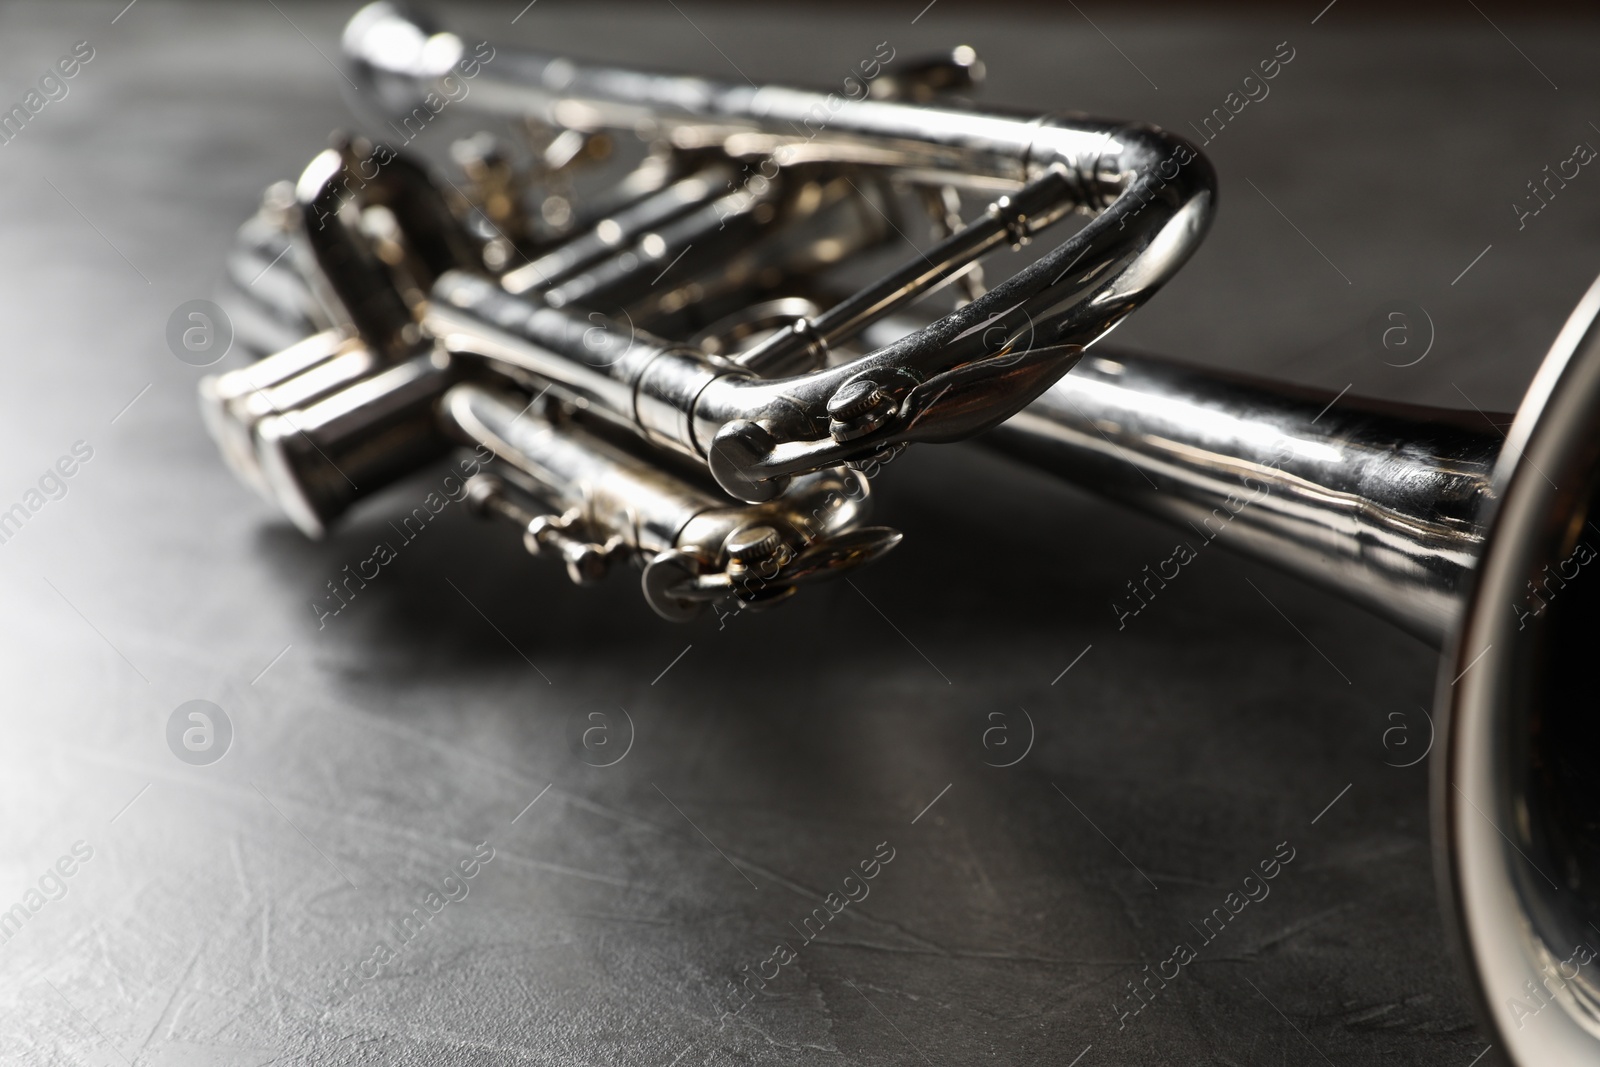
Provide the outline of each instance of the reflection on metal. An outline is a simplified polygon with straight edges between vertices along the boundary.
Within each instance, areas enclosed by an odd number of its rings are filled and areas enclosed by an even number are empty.
[[[1279,388],[1254,379],[1208,372],[1099,346],[1077,369],[988,438],[996,447],[1167,519],[1200,537],[1251,553],[1350,597],[1438,645],[1459,613],[1459,602],[1482,544],[1495,462],[1502,442],[1500,431],[1478,414],[1384,404],[1347,397],[1330,407],[1331,394]]]
[[[406,155],[344,135],[313,161],[292,191],[275,185],[236,253],[242,343],[277,351],[256,365],[206,380],[201,390],[207,422],[232,467],[314,537],[362,499],[461,443],[493,459],[473,493],[482,513],[516,521],[531,553],[559,555],[573,580],[587,584],[624,559],[643,568],[644,597],[661,616],[685,621],[709,607],[774,605],[804,584],[872,562],[899,542],[897,532],[864,525],[868,472],[911,442],[962,439],[1006,420],[1069,370],[1087,347],[1145,301],[1190,256],[1209,224],[1215,182],[1209,164],[1186,142],[1149,126],[974,110],[948,95],[975,86],[983,67],[969,47],[923,62],[876,56],[860,97],[627,71],[461,40],[388,3],[369,4],[350,21],[342,42],[349,74],[394,124],[436,95],[458,116],[513,117],[533,136],[534,171],[524,176],[484,133],[455,145],[463,181],[442,181]],[[902,239],[902,200],[932,212],[937,243],[844,298],[819,300],[831,268]],[[967,298],[954,311],[879,345],[862,336],[891,315],[958,279]],[[1089,220],[1001,283],[984,286],[978,259],[1040,238],[1074,212]],[[644,160],[610,190],[579,197],[574,174],[635,134],[647,144]],[[961,221],[962,196],[981,198],[972,221]]]
[[[1497,1046],[1517,1065],[1574,1065],[1600,1062],[1600,727],[1592,701],[1593,636],[1600,628],[1600,581],[1580,569],[1600,545],[1595,513],[1600,494],[1600,288],[1597,281],[1570,317],[1514,418],[1382,403],[1291,388],[1102,348],[986,440],[1005,452],[1205,536],[1206,523],[1227,530],[1220,542],[1341,593],[1444,649],[1436,709],[1441,750],[1432,763],[1437,852],[1447,902]],[[1435,717],[1428,717],[1429,741],[1415,766],[1433,749]]]

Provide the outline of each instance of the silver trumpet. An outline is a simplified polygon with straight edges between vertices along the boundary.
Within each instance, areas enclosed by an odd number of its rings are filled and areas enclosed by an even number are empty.
[[[646,603],[669,620],[775,603],[805,584],[881,558],[901,535],[867,523],[868,473],[907,444],[979,436],[1011,455],[1126,502],[1337,590],[1443,648],[1433,794],[1442,891],[1496,1045],[1516,1064],[1592,1063],[1600,1049],[1600,897],[1599,739],[1581,709],[1577,651],[1600,589],[1577,569],[1590,560],[1600,394],[1600,282],[1580,303],[1513,419],[1331,397],[1091,347],[1183,265],[1206,231],[1216,196],[1213,170],[1192,144],[1147,125],[979,111],[960,98],[983,73],[970,48],[922,61],[865,60],[843,95],[635,72],[463,41],[392,3],[371,3],[350,21],[342,46],[359,105],[405,140],[448,108],[518,132],[521,154],[480,133],[454,144],[459,184],[383,143],[342,136],[294,184],[273,186],[229,261],[237,336],[265,359],[204,381],[201,409],[228,463],[314,537],[356,503],[462,446],[485,458],[466,490],[479,513],[515,524],[530,554],[559,556],[575,583],[595,582],[617,561],[638,564]],[[862,288],[842,284],[850,266],[900,240],[910,201],[938,242]],[[988,288],[979,259],[1037,240],[1075,214],[1088,221]],[[615,166],[630,144],[641,158],[600,192],[580,196],[581,179]]]

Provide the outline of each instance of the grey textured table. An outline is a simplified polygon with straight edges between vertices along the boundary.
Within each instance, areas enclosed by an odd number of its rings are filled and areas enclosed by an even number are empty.
[[[882,480],[881,515],[909,537],[883,565],[769,614],[675,628],[653,619],[626,578],[585,592],[453,506],[320,631],[310,606],[432,482],[410,482],[323,543],[306,543],[225,474],[194,412],[195,371],[168,353],[162,331],[178,303],[209,295],[232,231],[268,180],[294,175],[347,114],[330,64],[346,5],[11,4],[0,15],[0,100],[14,101],[80,39],[95,57],[0,155],[5,331],[0,509],[19,503],[76,441],[93,454],[0,547],[4,684],[0,779],[0,910],[23,906],[0,942],[0,1061],[7,1064],[514,1063],[1414,1063],[1465,1067],[1484,1047],[1434,908],[1423,766],[1395,768],[1426,749],[1435,660],[1430,649],[1322,593],[1220,551],[1206,554],[1120,633],[1109,606],[1127,579],[1170,552],[1171,534],[966,446],[914,450]],[[1332,388],[1485,409],[1512,406],[1561,321],[1600,264],[1600,178],[1585,171],[1521,229],[1511,202],[1595,130],[1599,45],[1590,27],[1541,23],[1503,3],[1379,25],[1317,2],[1225,19],[1120,15],[1106,3],[1034,17],[960,0],[812,11],[656,4],[577,9],[548,2],[455,12],[463,31],[634,63],[824,86],[884,40],[903,55],[969,42],[990,62],[989,101],[1144,118],[1187,132],[1285,40],[1295,57],[1208,148],[1225,188],[1219,223],[1191,267],[1119,333],[1118,341]],[[221,762],[189,767],[168,751],[168,716],[197,697],[224,707],[235,733]],[[1396,369],[1367,340],[1372,316],[1397,298],[1421,303],[1438,329],[1427,359]],[[1291,862],[1208,943],[1199,927],[1262,862],[1293,849]],[[1135,1006],[1129,987],[1165,965],[1180,941],[1197,956]],[[746,1006],[729,984],[773,966],[779,974]],[[846,881],[852,867],[893,850],[870,882]],[[580,743],[600,712],[613,749]],[[809,944],[799,930],[818,907],[829,921]],[[871,893],[832,914],[829,893]]]

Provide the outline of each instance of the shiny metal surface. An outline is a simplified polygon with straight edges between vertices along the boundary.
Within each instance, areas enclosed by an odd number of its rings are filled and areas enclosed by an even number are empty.
[[[1436,854],[1444,905],[1454,922],[1484,1014],[1510,1064],[1543,1066],[1592,1064],[1600,1053],[1600,980],[1595,979],[1593,938],[1600,925],[1600,808],[1590,666],[1600,599],[1574,579],[1595,554],[1594,514],[1600,491],[1600,287],[1598,280],[1570,316],[1514,418],[1394,405],[1291,389],[1121,353],[1097,354],[987,439],[1003,452],[1175,523],[1202,543],[1213,539],[1348,596],[1444,649],[1434,710],[1443,746],[1432,767]],[[1129,581],[1128,612],[1143,606],[1139,587]]]
[[[1595,928],[1600,919],[1597,803],[1592,668],[1597,605],[1592,587],[1573,580],[1595,555],[1600,439],[1600,290],[1598,281],[1576,308],[1536,376],[1509,432],[1495,476],[1499,498],[1463,621],[1438,679],[1439,704],[1449,709],[1446,755],[1433,766],[1433,802],[1443,893],[1476,977],[1480,1003],[1514,1064],[1593,1064],[1600,1046],[1600,984],[1593,966]]]
[[[1172,522],[1203,544],[1214,540],[1333,589],[1442,648],[1457,617],[1483,540],[1494,467],[1510,417],[1393,404],[1280,387],[1259,380],[1210,372],[1103,347],[986,440],[1010,454]],[[1138,588],[1130,581],[1128,605],[1137,608]]]
[[[957,440],[997,424],[1026,404],[1172,275],[1204,236],[1215,196],[1211,167],[1189,143],[1150,127],[928,105],[938,93],[971,87],[982,68],[970,48],[911,65],[863,99],[624,71],[483,45],[470,58],[463,41],[381,1],[360,10],[342,41],[351,72],[402,122],[419,103],[475,78],[469,107],[549,127],[545,175],[576,166],[611,132],[639,133],[651,147],[608,208],[568,229],[542,235],[516,202],[527,181],[484,141],[458,142],[472,194],[389,148],[343,134],[304,171],[289,202],[273,191],[240,239],[247,250],[286,244],[300,280],[259,298],[252,338],[275,339],[291,322],[331,322],[334,329],[201,386],[207,423],[237,473],[277,501],[303,531],[318,536],[355,503],[443,453],[452,438],[483,445],[541,489],[556,517],[581,511],[590,541],[547,529],[529,547],[557,538],[646,564],[646,596],[661,611],[665,589],[687,604],[730,595],[729,558],[710,542],[678,543],[683,507],[651,518],[662,478],[681,505],[684,481],[665,467],[689,465],[745,509],[700,497],[699,510],[775,527],[786,550],[766,589],[740,584],[752,604],[876,558],[899,540],[891,531],[860,528],[865,488],[822,529],[802,534],[795,521],[858,480],[845,465],[872,465],[910,442]],[[828,307],[806,300],[811,278],[899,233],[891,183],[917,188],[945,236],[935,247]],[[855,340],[878,322],[960,277],[968,297],[951,313],[863,352]],[[1074,211],[1091,220],[986,292],[975,267],[983,255],[1036,240]],[[496,433],[490,411],[523,409],[556,403],[549,426]],[[992,197],[973,222],[960,225],[958,185]],[[583,427],[635,438],[629,457]],[[682,573],[665,585],[647,569],[657,555]],[[590,450],[610,457],[600,468],[573,461]]]
[[[920,332],[849,363],[767,383],[709,361],[703,353],[662,344],[619,322],[601,322],[606,348],[627,348],[599,373],[574,345],[596,323],[555,309],[528,316],[523,340],[576,367],[566,373],[615,383],[591,398],[644,437],[701,458],[727,492],[748,500],[771,499],[789,476],[868,455],[885,445],[961,437],[1002,421],[1069,368],[1082,350],[1138,306],[1187,259],[1209,224],[1215,181],[1208,164],[1186,140],[1146,126],[937,108],[771,87],[758,88],[579,64],[564,57],[495,49],[495,63],[482,69],[472,106],[571,129],[648,128],[679,150],[714,148],[734,159],[768,161],[776,174],[797,163],[870,166],[907,179],[1008,190],[980,220],[897,272],[826,325],[796,324],[789,333],[821,351],[944,280],[1001,240],[1020,242],[1074,209],[1096,216],[1088,225],[1002,285]],[[359,78],[398,115],[408,114],[429,92],[444,92],[466,50],[462,42],[380,1],[352,18],[342,44]],[[468,295],[456,284],[435,300],[466,313],[431,323],[455,350],[471,349],[475,302],[499,297],[486,291]],[[878,402],[869,419],[835,420],[829,403],[863,388],[872,390]],[[767,180],[734,191],[739,202],[766,194]],[[792,343],[780,332],[773,346]]]
[[[720,599],[722,611],[784,599],[816,569],[816,560],[830,559],[832,574],[874,561],[900,541],[898,531],[864,526],[869,490],[866,480],[849,471],[827,471],[800,478],[778,501],[753,505],[729,502],[716,492],[638,458],[581,427],[533,414],[522,398],[466,383],[454,386],[442,399],[441,412],[456,436],[494,456],[505,469],[504,477],[538,503],[542,511],[519,508],[507,499],[509,487],[481,480],[475,492],[478,506],[520,523],[530,553],[553,547],[561,553],[575,582],[595,581],[617,556],[626,556],[642,567],[645,599],[658,614],[673,621],[689,621]],[[749,573],[750,554],[739,550],[740,538],[755,530],[763,531],[761,567]],[[570,532],[576,526],[590,535],[585,540]],[[663,566],[674,580],[663,581]]]

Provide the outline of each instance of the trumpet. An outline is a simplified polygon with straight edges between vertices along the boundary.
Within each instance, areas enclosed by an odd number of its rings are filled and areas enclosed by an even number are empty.
[[[881,559],[902,535],[870,524],[870,475],[908,445],[979,437],[1012,456],[1172,521],[1228,526],[1227,544],[1335,589],[1444,649],[1438,699],[1445,743],[1432,768],[1440,889],[1495,1042],[1517,1064],[1589,1063],[1600,1048],[1600,981],[1569,963],[1600,916],[1590,730],[1575,701],[1574,653],[1594,599],[1566,568],[1587,545],[1600,415],[1600,283],[1580,303],[1505,433],[1451,412],[1351,400],[1188,368],[1096,344],[1182,266],[1207,231],[1217,192],[1211,165],[1188,141],[1148,125],[979,110],[963,98],[983,77],[970,48],[894,67],[876,55],[842,95],[630,71],[464,41],[393,3],[377,2],[351,19],[341,47],[361,104],[401,136],[450,108],[520,130],[522,155],[479,133],[451,148],[460,183],[382,142],[340,135],[294,183],[272,186],[229,259],[230,306],[240,342],[264,359],[203,381],[200,408],[227,464],[312,537],[384,488],[465,446],[484,459],[464,489],[476,512],[516,528],[530,554],[560,558],[574,583],[597,582],[621,562],[638,566],[645,603],[667,620],[774,605],[814,582]],[[911,203],[938,240],[930,249],[851,289],[848,268],[894,250]],[[991,286],[979,260],[1054,242]],[[1525,1028],[1515,1006],[1532,997],[1560,1008]],[[580,197],[581,177],[622,166],[607,189]]]

